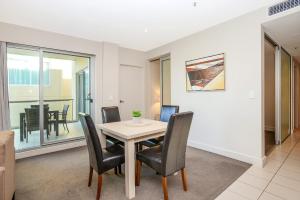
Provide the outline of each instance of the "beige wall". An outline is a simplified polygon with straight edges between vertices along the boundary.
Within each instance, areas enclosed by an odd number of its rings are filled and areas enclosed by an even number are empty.
[[[91,71],[92,85],[91,84],[92,92],[92,97],[94,101],[92,108],[94,110],[95,120],[97,123],[101,123],[101,116],[100,109],[103,105],[107,106],[112,105],[119,105],[119,97],[118,75],[120,59],[124,60],[125,55],[135,55],[127,59],[128,64],[132,64],[134,65],[141,60],[145,58],[144,52],[129,49],[121,48],[118,45],[104,42],[98,42],[64,35],[35,29],[18,26],[0,22],[0,41],[4,41],[14,43],[23,44],[67,51],[90,54],[95,56],[91,63],[95,66]]]
[[[171,60],[171,86],[172,92],[171,96],[172,104],[179,105],[182,112],[190,110],[194,112],[193,120],[188,142],[190,146],[210,151],[247,162],[252,163],[262,164],[264,155],[263,145],[262,130],[264,125],[262,115],[262,55],[263,37],[261,25],[266,13],[264,9],[242,16],[187,37],[148,52],[149,59],[163,55],[170,54]],[[226,87],[224,91],[198,92],[187,92],[185,85],[186,78],[185,67],[185,61],[201,57],[213,55],[220,53],[225,53],[225,83]]]
[[[264,80],[264,85],[265,97],[264,101],[265,105],[265,129],[271,131],[275,131],[275,48],[271,43],[266,40],[265,41],[265,51]]]
[[[147,88],[146,92],[147,102],[146,106],[147,110],[147,116],[152,119],[159,119],[160,109],[161,104],[160,103],[161,98],[160,89],[160,60],[150,61],[149,63],[146,70],[147,77],[146,82],[147,80]]]

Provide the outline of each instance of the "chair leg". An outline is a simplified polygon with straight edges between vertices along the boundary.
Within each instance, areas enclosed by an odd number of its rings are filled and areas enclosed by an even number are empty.
[[[102,175],[98,175],[98,184],[97,193],[96,200],[99,200],[100,198],[101,191],[102,187]]]
[[[120,164],[118,167],[118,171],[121,176],[122,173],[122,168]]]
[[[182,170],[181,168],[181,174],[183,186],[184,191],[187,191],[188,190],[187,186],[186,175],[184,167]]]
[[[163,176],[162,179],[162,185],[164,196],[164,200],[168,200],[168,196],[167,183],[167,177]]]
[[[118,175],[118,170],[116,166],[114,169],[115,176],[116,175]]]
[[[26,143],[28,143],[28,131],[26,131]]]
[[[93,170],[93,169],[90,165],[89,179],[88,183],[88,187],[90,187],[92,182]]]
[[[140,186],[140,180],[141,168],[142,162],[138,160],[136,162],[136,175],[135,178],[136,176],[135,180],[136,178],[135,183],[136,186]]]
[[[68,126],[66,121],[65,124],[65,125],[67,129],[68,134],[69,132]]]

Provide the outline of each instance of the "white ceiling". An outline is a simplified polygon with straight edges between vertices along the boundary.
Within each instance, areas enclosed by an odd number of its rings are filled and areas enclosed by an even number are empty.
[[[196,32],[249,12],[278,1],[279,0],[192,0],[0,0],[0,21],[13,24],[59,33],[98,41],[104,41],[116,43],[124,47],[146,51],[186,36]],[[195,1],[198,2],[196,8],[193,5]]]
[[[264,24],[263,25],[265,28],[267,33],[277,42],[281,45],[293,56],[300,62],[300,12],[290,15],[271,21]]]

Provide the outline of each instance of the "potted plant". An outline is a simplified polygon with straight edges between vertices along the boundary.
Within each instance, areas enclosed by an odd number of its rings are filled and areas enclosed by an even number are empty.
[[[141,115],[142,117],[141,111],[133,111],[132,114],[132,119],[134,123],[141,123],[141,118],[142,120]]]

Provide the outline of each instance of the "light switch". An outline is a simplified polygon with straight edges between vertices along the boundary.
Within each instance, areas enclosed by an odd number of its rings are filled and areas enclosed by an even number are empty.
[[[249,90],[248,98],[251,99],[255,99],[255,92],[251,90],[250,92]]]

